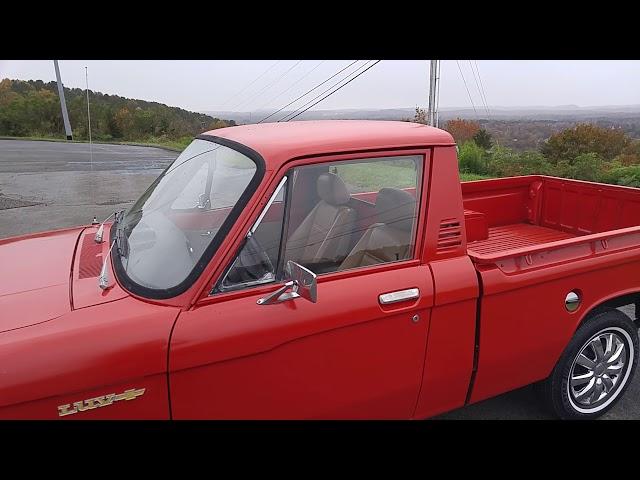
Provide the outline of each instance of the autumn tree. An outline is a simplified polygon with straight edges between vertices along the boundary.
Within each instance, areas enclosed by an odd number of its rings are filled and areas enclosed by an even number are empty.
[[[615,161],[624,166],[627,166],[640,164],[640,140],[635,140],[630,142],[614,160]]]
[[[605,128],[586,123],[577,125],[573,128],[566,129],[550,137],[541,148],[542,152],[549,161],[554,164],[565,161],[572,165],[576,158],[584,154],[593,153],[606,162],[610,161],[622,153],[624,149],[630,145],[631,140],[623,130],[614,128]]]
[[[460,145],[472,139],[477,134],[480,129],[480,126],[478,122],[457,118],[456,119],[448,120],[443,128],[453,136],[456,143]]]

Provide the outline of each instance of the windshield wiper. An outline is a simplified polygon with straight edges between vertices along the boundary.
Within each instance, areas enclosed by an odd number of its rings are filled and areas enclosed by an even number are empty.
[[[122,221],[124,216],[125,210],[123,209],[116,213],[114,221],[115,229],[115,236],[116,248],[119,255],[126,258],[128,254],[128,250],[126,247],[127,240],[123,233],[124,228]]]

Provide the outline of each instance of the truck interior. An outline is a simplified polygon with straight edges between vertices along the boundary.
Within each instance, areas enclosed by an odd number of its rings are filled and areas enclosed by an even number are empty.
[[[296,171],[292,197],[292,204],[289,225],[289,233],[285,253],[285,260],[292,260],[305,266],[318,274],[407,259],[411,257],[413,246],[413,232],[417,211],[415,178],[411,184],[397,183],[390,179],[385,186],[371,190],[348,183],[349,177],[338,169],[325,165],[305,167]],[[375,169],[376,160],[366,164]]]

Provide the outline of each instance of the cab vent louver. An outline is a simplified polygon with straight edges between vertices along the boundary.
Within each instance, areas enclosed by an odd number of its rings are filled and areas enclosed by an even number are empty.
[[[84,236],[82,243],[79,260],[79,279],[98,277],[102,266],[102,245],[94,242],[94,235],[88,234]]]
[[[460,223],[457,219],[446,219],[441,221],[438,237],[437,250],[439,252],[444,252],[453,250],[462,245],[462,233]]]

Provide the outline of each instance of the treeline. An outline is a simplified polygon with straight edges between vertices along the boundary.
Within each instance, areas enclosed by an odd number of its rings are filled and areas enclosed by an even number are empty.
[[[615,118],[597,118],[586,120],[551,119],[547,120],[531,119],[526,120],[518,119],[503,120],[499,119],[482,119],[478,120],[481,128],[491,132],[494,139],[502,145],[521,151],[540,149],[544,143],[549,137],[566,129],[573,128],[578,124],[587,122],[603,128],[620,128],[632,138],[640,138],[640,116],[625,116],[621,115]]]
[[[519,151],[505,146],[495,139],[491,133],[477,122],[458,118],[446,122],[443,128],[453,136],[459,148],[458,156],[460,172],[487,177],[500,177],[539,174],[636,187],[640,187],[640,140],[633,138],[621,128],[605,127],[588,123],[581,123],[551,135],[538,148]],[[416,108],[415,122],[426,123],[424,110]]]
[[[211,116],[161,104],[100,93],[89,90],[89,95],[91,118],[91,132],[93,140],[110,141],[144,141],[161,142],[167,140],[178,140],[196,135],[206,130],[235,125],[234,121],[222,120]],[[65,134],[56,82],[30,81],[3,79],[0,83],[0,135],[9,136],[53,137],[64,138]],[[87,106],[85,90],[65,87],[65,96],[74,140],[88,140]]]
[[[479,129],[472,136],[459,142],[459,160],[461,172],[497,177],[534,174],[539,174],[636,187],[640,187],[640,141],[632,139],[620,129],[605,128],[590,124],[580,124],[553,135],[537,150],[518,151],[496,144],[487,130]],[[455,132],[455,127],[449,126]]]

